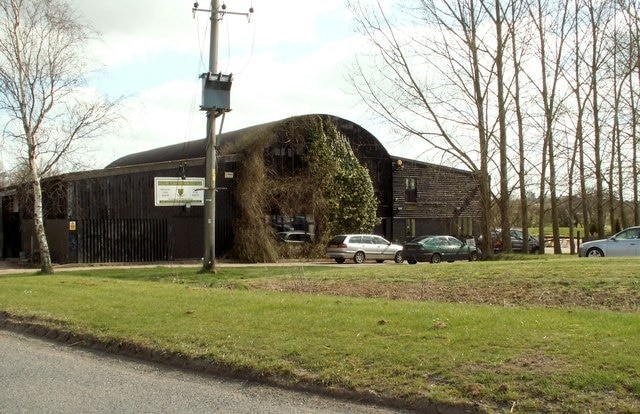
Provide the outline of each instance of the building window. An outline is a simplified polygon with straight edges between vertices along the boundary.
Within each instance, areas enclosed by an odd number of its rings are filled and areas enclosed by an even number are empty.
[[[416,202],[417,200],[417,185],[416,178],[412,177],[409,177],[405,179],[405,201],[410,202]]]
[[[405,233],[406,240],[408,240],[415,237],[415,219],[410,218],[405,220],[405,226],[406,224]]]
[[[303,146],[298,144],[295,142],[288,142],[274,145],[267,154],[270,159],[268,162],[271,167],[273,167],[276,172],[282,175],[291,175],[300,168],[304,168],[305,162],[303,158],[304,152]]]

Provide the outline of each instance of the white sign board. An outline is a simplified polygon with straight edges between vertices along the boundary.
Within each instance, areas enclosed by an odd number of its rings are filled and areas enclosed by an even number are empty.
[[[155,206],[204,206],[204,196],[205,178],[189,177],[183,179],[179,177],[154,177],[155,184],[154,188],[155,200]]]

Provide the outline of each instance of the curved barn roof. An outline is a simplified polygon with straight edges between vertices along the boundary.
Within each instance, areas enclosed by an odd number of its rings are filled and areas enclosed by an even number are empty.
[[[375,136],[357,124],[342,118],[330,115],[302,115],[288,118],[281,120],[249,127],[217,135],[217,141],[220,153],[228,155],[229,149],[233,147],[232,151],[237,151],[243,147],[247,146],[261,136],[260,129],[268,130],[279,125],[300,120],[311,117],[320,117],[325,121],[332,122],[341,133],[345,135],[353,147],[358,147],[364,143],[364,147],[375,147],[378,153],[382,152],[388,158],[388,152]],[[202,158],[206,157],[206,138],[190,141],[123,156],[109,164],[104,168],[111,168],[163,162]],[[357,148],[353,148],[355,152],[359,152]]]

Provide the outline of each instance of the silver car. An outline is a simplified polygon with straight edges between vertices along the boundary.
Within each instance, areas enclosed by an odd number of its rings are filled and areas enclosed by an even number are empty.
[[[607,239],[596,240],[583,243],[580,247],[579,252],[579,257],[632,256],[636,256],[640,255],[640,226],[635,226],[623,230],[619,232]]]
[[[303,231],[297,231],[292,231],[276,232],[277,240],[287,243],[295,243],[299,244],[304,243],[312,243],[315,238],[314,234]]]
[[[326,247],[326,256],[333,259],[338,263],[344,263],[346,259],[351,259],[358,264],[362,263],[366,260],[376,260],[379,264],[386,260],[393,260],[397,263],[402,263],[402,246],[392,243],[377,235],[367,234],[345,234],[335,236],[329,241]]]

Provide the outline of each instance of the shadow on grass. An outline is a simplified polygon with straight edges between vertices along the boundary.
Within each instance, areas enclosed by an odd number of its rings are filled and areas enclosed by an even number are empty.
[[[499,253],[495,253],[492,257],[483,259],[489,261],[509,261],[536,260],[560,260],[573,257],[577,257],[575,255],[563,254],[564,255],[546,254],[539,254],[531,253],[533,254],[521,253]]]
[[[86,278],[93,278],[150,282],[182,283],[213,287],[218,286],[227,286],[231,283],[235,283],[239,281],[266,278],[299,276],[306,273],[311,273],[327,270],[321,267],[297,267],[293,266],[273,267],[255,266],[219,268],[216,273],[201,272],[201,267],[169,267],[161,266],[150,268],[119,268],[80,270],[64,272],[64,276],[76,276]]]

